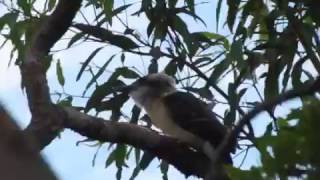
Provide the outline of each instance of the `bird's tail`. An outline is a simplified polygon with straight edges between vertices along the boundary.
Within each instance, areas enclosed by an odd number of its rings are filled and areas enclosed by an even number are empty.
[[[212,144],[209,142],[205,142],[203,145],[203,151],[205,155],[211,159],[211,160],[215,158],[214,155],[215,155],[214,153],[215,149],[214,149]],[[227,151],[223,156],[223,158],[222,159],[225,164],[229,164],[232,165],[233,163],[231,156],[229,151]]]

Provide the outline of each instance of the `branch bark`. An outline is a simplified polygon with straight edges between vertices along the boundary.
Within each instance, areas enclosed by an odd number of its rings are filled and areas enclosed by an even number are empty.
[[[34,37],[30,47],[27,51],[21,68],[22,76],[22,81],[25,88],[32,117],[31,122],[28,126],[25,131],[33,135],[36,139],[41,149],[51,142],[56,137],[57,133],[62,127],[62,122],[59,117],[59,114],[52,104],[49,92],[43,60],[48,53],[50,49],[62,36],[68,29],[76,13],[81,5],[81,0],[75,0],[71,1],[65,0],[60,0],[55,10],[52,14],[40,28]]]
[[[126,123],[119,123],[111,122],[88,116],[84,114],[70,109],[64,110],[52,104],[47,83],[46,74],[42,61],[56,41],[58,41],[67,30],[71,24],[71,22],[81,5],[81,0],[72,1],[60,0],[55,10],[35,35],[31,46],[26,53],[25,59],[21,67],[23,83],[26,89],[30,110],[32,114],[32,118],[31,122],[25,131],[33,136],[38,143],[39,149],[43,148],[53,140],[56,136],[58,131],[64,126],[90,138],[102,141],[121,143],[126,143],[150,152],[174,165],[178,169],[186,175],[194,175],[203,176],[207,166],[208,161],[204,155],[193,151],[186,147],[186,145],[180,143],[175,139],[166,136],[162,136],[155,132],[142,127]]]
[[[56,178],[53,173],[48,166],[43,160],[40,156],[36,147],[33,141],[29,137],[22,133],[18,127],[15,122],[3,108],[0,102],[0,120],[1,124],[0,129],[0,169],[1,179],[12,180],[23,179],[44,180],[42,179],[51,180],[55,180]]]
[[[108,121],[81,113],[71,108],[64,108],[65,114],[65,127],[69,128],[78,133],[89,138],[101,141],[101,142],[122,143],[128,144],[138,148],[149,152],[173,165],[185,175],[187,176],[194,175],[204,177],[208,167],[209,161],[205,155],[201,153],[193,151],[184,144],[180,142],[176,139],[168,136],[160,135],[156,132],[147,128],[133,124],[121,122]]]

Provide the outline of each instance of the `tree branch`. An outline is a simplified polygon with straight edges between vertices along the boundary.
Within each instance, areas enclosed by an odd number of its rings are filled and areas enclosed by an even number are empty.
[[[101,142],[122,143],[128,144],[140,149],[150,152],[159,158],[163,159],[174,166],[186,176],[195,175],[203,178],[210,162],[205,155],[201,153],[193,151],[184,144],[180,142],[176,139],[165,135],[160,135],[156,132],[147,128],[133,124],[121,122],[106,121],[102,119],[87,115],[77,111],[72,108],[64,108],[65,114],[65,127],[69,128],[78,133],[89,138],[101,141]]]
[[[277,105],[294,98],[306,96],[314,94],[315,92],[320,90],[320,77],[318,77],[314,82],[308,85],[306,85],[300,89],[293,89],[286,92],[272,100],[269,101],[258,105],[252,110],[244,116],[242,118],[231,132],[227,134],[222,142],[219,146],[216,151],[216,157],[217,157],[216,161],[220,161],[219,160],[220,155],[225,153],[230,147],[234,146],[233,141],[234,137],[237,137],[245,125],[249,123],[252,120],[260,113],[266,110],[267,110],[271,109]]]
[[[60,0],[55,11],[41,27],[33,39],[32,46],[28,50],[24,61],[21,67],[22,73],[23,83],[26,88],[30,110],[32,114],[32,118],[31,122],[25,131],[33,135],[39,143],[40,150],[52,141],[56,136],[58,131],[64,126],[90,138],[106,142],[122,143],[126,143],[136,147],[150,152],[162,159],[166,160],[187,176],[191,175],[204,176],[209,161],[204,154],[193,151],[184,144],[180,143],[176,139],[166,136],[162,136],[152,130],[135,125],[126,123],[119,123],[107,121],[89,116],[71,109],[62,109],[52,104],[46,78],[45,70],[41,61],[47,54],[56,41],[58,41],[67,30],[70,25],[73,18],[80,7],[81,0],[74,1]]]
[[[15,122],[6,111],[5,111],[0,102],[0,120],[1,124],[0,129],[0,169],[1,179],[12,180],[21,179],[44,180],[42,179],[51,180],[55,180],[57,179],[46,163],[43,160],[38,152],[38,149],[30,138],[21,132]]]
[[[59,113],[57,113],[57,109],[52,106],[46,76],[43,60],[48,53],[50,49],[62,36],[68,29],[76,13],[81,5],[81,0],[76,0],[72,1],[66,0],[60,0],[55,10],[52,14],[40,28],[34,37],[30,47],[27,51],[21,68],[23,85],[25,86],[32,118],[31,122],[25,131],[34,135],[38,142],[41,149],[51,142],[51,140],[55,138],[59,129],[61,129],[62,122],[59,117]]]
[[[233,136],[234,136],[238,135],[243,127],[248,123],[256,116],[263,111],[270,109],[277,105],[294,98],[306,96],[314,94],[316,91],[320,90],[320,77],[319,77],[311,84],[307,85],[304,87],[300,89],[293,89],[286,92],[281,95],[280,95],[274,99],[259,105],[251,111],[244,116],[243,117],[235,127],[232,132]]]

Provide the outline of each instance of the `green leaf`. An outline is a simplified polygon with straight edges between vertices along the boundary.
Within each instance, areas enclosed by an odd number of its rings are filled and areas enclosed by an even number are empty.
[[[203,24],[206,26],[206,24],[204,20],[192,11],[190,11],[184,8],[177,8],[175,9],[176,13],[184,13],[194,18],[195,21],[198,20]]]
[[[107,159],[105,164],[105,168],[106,168],[112,164],[114,162],[116,162],[116,166],[119,167],[123,166],[124,164],[126,153],[126,145],[122,144],[118,144],[116,148],[110,153],[108,158]]]
[[[240,0],[227,0],[227,4],[229,8],[228,10],[227,21],[228,26],[230,31],[232,32],[235,20],[238,10],[239,4],[240,4]]]
[[[279,62],[273,62],[273,63],[269,65],[269,67],[267,75],[265,82],[265,88],[264,92],[265,98],[266,101],[271,99],[279,95],[279,75],[281,71]]]
[[[49,0],[48,5],[48,10],[50,11],[54,8],[56,4],[56,0]]]
[[[115,151],[115,155],[116,165],[117,167],[128,166],[125,164],[125,160],[127,151],[127,146],[124,144],[118,144],[116,149]]]
[[[220,14],[222,2],[222,0],[218,0],[216,11],[216,31],[218,31],[219,26]]]
[[[158,39],[162,41],[164,40],[167,34],[167,24],[163,23],[159,24],[158,23],[155,27],[154,34],[154,38],[155,40]],[[148,30],[149,33],[149,26],[147,30]]]
[[[138,165],[140,161],[141,151],[140,149],[136,148],[134,148],[135,155],[135,159],[136,165]]]
[[[29,16],[31,15],[31,11],[32,5],[30,1],[26,0],[17,0],[17,4],[23,11],[24,15]]]
[[[303,84],[301,80],[302,70],[302,66],[305,61],[303,60],[298,61],[296,64],[295,64],[293,68],[291,78],[292,76],[292,84],[294,88],[301,88]]]
[[[142,169],[138,166],[136,166],[135,169],[134,169],[132,174],[129,180],[134,180],[137,176],[141,170]]]
[[[105,9],[103,9],[106,16],[106,18],[110,25],[111,23],[112,25],[112,19],[113,15],[112,12],[114,11],[112,11],[114,3],[114,0],[102,0],[103,4],[103,8]]]
[[[116,178],[117,180],[121,180],[122,174],[122,169],[120,166],[117,170],[116,174]]]
[[[186,24],[179,16],[175,16],[173,17],[174,19],[174,23],[172,27],[175,30],[180,33],[181,37],[182,35],[185,40],[189,38],[189,36],[188,38],[189,32]]]
[[[63,77],[63,72],[59,58],[56,65],[56,72],[58,81],[61,86],[64,86],[65,82],[64,75]]]
[[[76,80],[78,81],[81,77],[85,69],[88,65],[90,62],[95,56],[103,47],[102,47],[95,49],[84,62],[77,76]]]
[[[170,61],[166,67],[165,66],[164,72],[169,75],[173,75],[172,76],[176,74],[177,70],[177,63],[174,61]]]
[[[105,166],[105,168],[109,167],[115,160],[115,151],[113,151],[109,156],[106,161]]]
[[[197,32],[189,34],[198,41],[203,42],[209,43],[210,45],[214,45],[219,44],[223,45],[226,50],[229,49],[229,42],[225,36],[216,33],[206,32]],[[212,40],[215,40],[213,43]]]
[[[243,53],[242,48],[243,48],[243,44],[241,39],[238,40],[232,43],[230,50],[230,54],[229,52],[228,57],[229,59],[230,57],[233,62],[237,62],[237,64],[242,63],[243,63],[242,60]]]
[[[110,44],[117,46],[123,49],[123,50],[127,50],[134,49],[139,47],[139,45],[137,45],[134,41],[127,37],[119,35],[112,35],[108,40]]]
[[[67,97],[59,101],[58,101],[57,105],[64,107],[72,107],[72,105],[73,97],[71,96],[67,96]]]
[[[99,142],[98,148],[97,148],[95,153],[94,154],[92,160],[92,164],[91,162],[92,166],[93,167],[94,167],[96,163],[96,159],[98,155],[99,151],[101,148],[103,144]]]
[[[86,105],[85,112],[86,112],[95,106],[96,108],[102,105],[101,104],[102,99],[109,95],[115,91],[114,88],[117,87],[122,87],[126,85],[121,81],[116,79],[118,76],[114,75],[116,76],[111,76],[107,82],[101,85],[97,86],[93,93],[89,99]]]
[[[177,2],[177,0],[171,0],[169,1],[168,2],[169,8],[174,8],[176,6]]]
[[[112,55],[99,70],[92,78],[88,84],[87,83],[86,89],[87,89],[95,82],[96,82],[99,77],[103,74],[103,71],[104,73],[107,66],[108,66],[115,56],[116,55]]]
[[[97,38],[101,40],[102,41],[106,41],[113,45],[117,46],[125,50],[132,49],[139,47],[134,41],[129,38],[125,36],[119,35],[114,34],[113,32],[107,29],[103,28],[99,26],[93,26],[85,24],[78,23],[73,26],[80,30],[84,33]]]
[[[152,33],[155,27],[154,21],[153,23],[151,20],[147,27],[147,34],[149,38]]]
[[[212,100],[214,97],[212,93],[207,87],[204,87],[199,89],[199,94],[200,96],[205,98],[209,100]]]
[[[238,95],[239,101],[241,97],[246,93],[247,89],[248,88],[244,88],[240,90],[238,94]]]
[[[122,168],[123,166],[127,167],[127,165],[125,163],[126,156],[127,150],[127,146],[124,144],[117,144],[117,146],[114,151],[110,153],[108,159],[106,161],[105,167],[107,168],[109,166],[114,162],[116,163],[117,170],[116,175],[117,180],[120,180],[122,175]]]
[[[148,68],[148,72],[151,73],[157,73],[158,71],[158,65],[157,60],[153,59],[152,58],[151,63]]]
[[[308,48],[312,49],[313,43],[312,44],[313,38],[313,34],[317,33],[313,31],[315,30],[314,29],[311,25],[304,23],[303,22],[301,29],[303,34],[304,40],[306,44],[307,47],[308,45]]]
[[[192,34],[198,34],[203,36],[209,39],[216,39],[220,40],[218,39],[225,40],[226,40],[226,37],[222,35],[216,33],[208,32],[197,32]]]
[[[123,105],[129,98],[129,97],[127,94],[123,93],[115,96],[105,101],[97,102],[99,101],[93,102],[95,103],[90,105],[94,105],[91,107],[95,107],[96,111],[99,112],[107,110],[111,110],[111,115],[110,119],[114,121],[118,121],[121,115],[122,115],[120,110]]]
[[[161,170],[163,180],[168,180],[168,173],[169,165],[166,161],[162,160],[160,164],[160,172]]]
[[[126,54],[122,53],[120,58],[122,65],[125,61],[125,55]]]
[[[146,10],[151,6],[152,6],[152,0],[142,0],[141,7],[141,9]]]
[[[0,19],[0,28],[1,30],[6,23],[11,29],[14,25],[15,25],[18,17],[18,12],[10,12],[8,13],[3,15]]]
[[[193,7],[195,7],[194,0],[185,0],[185,3],[186,1],[188,8],[192,11],[190,12],[195,12],[195,8]]]
[[[131,111],[132,113],[130,123],[132,123],[137,124],[140,114],[141,110],[138,106],[134,105],[134,106]]]
[[[145,170],[149,165],[155,157],[156,156],[146,151],[145,153],[144,151],[144,153],[139,164],[139,167],[143,170]]]
[[[222,60],[219,64],[218,63],[215,67],[213,71],[210,76],[210,82],[214,84],[218,83],[217,82],[217,81],[222,74],[223,72],[227,70],[230,64],[230,61],[227,61],[227,59]]]
[[[236,106],[238,106],[239,99],[236,93],[236,89],[237,89],[236,85],[233,83],[229,83],[228,89],[228,93],[229,97],[228,99],[230,107],[230,108],[226,116],[225,117],[224,124],[228,126],[230,126],[235,122],[236,114]]]
[[[185,56],[180,56],[175,58],[174,57],[174,61],[178,62],[177,63],[177,68],[178,66],[179,71],[182,71],[185,65]]]
[[[291,68],[292,68],[292,62],[290,62],[286,65],[286,69],[283,75],[282,83],[283,89],[282,91],[283,93],[286,89],[287,85],[289,81]]]
[[[84,35],[85,34],[81,32],[76,34],[75,34],[70,40],[67,46],[67,48],[71,47],[71,45],[72,45],[77,41],[81,39]]]
[[[119,77],[121,75],[122,77],[130,79],[136,79],[140,77],[139,74],[138,74],[134,71],[130,69],[127,67],[119,67],[121,68],[117,68],[115,71],[115,75],[116,73]]]
[[[213,60],[209,57],[202,57],[197,59],[193,62],[194,67],[195,66],[201,66],[203,64],[207,64],[207,63],[212,61]]]
[[[127,4],[122,6],[121,6],[113,10],[112,15],[113,16],[114,16],[120,13],[125,10],[133,4]]]

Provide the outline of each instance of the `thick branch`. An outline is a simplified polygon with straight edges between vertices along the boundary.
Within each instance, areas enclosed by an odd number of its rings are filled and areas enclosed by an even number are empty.
[[[94,26],[78,23],[73,25],[71,25],[84,33],[99,39],[99,40],[104,41],[109,40],[110,38],[109,31],[103,28],[96,26]],[[229,101],[229,98],[227,94],[207,77],[203,72],[196,67],[190,63],[186,61],[185,62],[185,63],[188,67],[194,71],[211,86],[223,97],[227,100]],[[152,54],[144,52],[138,51],[136,51],[128,49],[127,51],[136,54],[146,56],[152,56]],[[160,52],[162,56],[165,56],[173,60],[177,59],[174,56],[161,51],[162,52]],[[253,138],[253,133],[253,129],[251,124],[248,124],[249,133],[250,133]],[[245,114],[241,107],[237,106],[236,107],[237,109],[241,115]]]
[[[52,172],[47,165],[40,156],[37,149],[34,145],[33,141],[29,137],[22,133],[14,121],[9,115],[2,107],[0,103],[0,120],[1,124],[0,129],[0,169],[1,179],[10,180],[22,179],[43,180],[43,179],[50,180],[55,180],[56,178]]]
[[[75,0],[71,1],[67,0],[60,0],[55,10],[45,23],[40,27],[38,32],[34,36],[31,46],[26,53],[24,61],[21,67],[23,84],[25,86],[32,118],[31,122],[25,131],[34,135],[34,137],[38,140],[40,148],[42,148],[46,145],[51,142],[52,139],[56,137],[58,131],[62,126],[62,122],[59,117],[59,113],[57,113],[55,108],[52,106],[46,77],[46,73],[42,61],[56,41],[58,41],[67,30],[81,5],[81,0]]]
[[[197,175],[203,178],[208,167],[209,161],[204,154],[193,151],[184,144],[180,143],[174,138],[168,136],[160,135],[156,132],[151,130],[134,124],[108,121],[87,115],[70,108],[64,108],[66,114],[65,127],[69,128],[82,135],[90,138],[104,142],[120,143],[124,143],[152,153],[158,157],[165,160],[174,166],[184,174],[187,176],[192,175]]]

